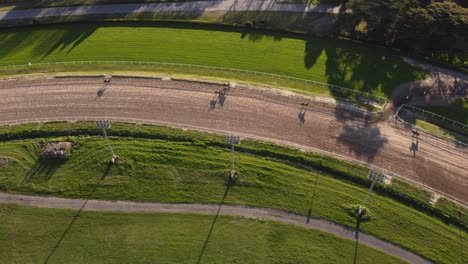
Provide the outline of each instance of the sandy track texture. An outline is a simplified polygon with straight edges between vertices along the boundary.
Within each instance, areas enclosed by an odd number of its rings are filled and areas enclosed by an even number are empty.
[[[467,150],[445,145],[439,140],[422,136],[418,143],[417,151],[411,153],[410,148],[414,142],[407,130],[394,127],[393,122],[387,121],[371,124],[359,118],[349,118],[347,113],[340,110],[331,102],[312,102],[307,107],[299,105],[303,99],[292,96],[290,92],[273,92],[266,90],[241,87],[233,88],[224,96],[214,93],[225,88],[220,84],[199,83],[180,81],[163,81],[158,79],[121,77],[112,79],[111,84],[104,86],[102,77],[71,77],[67,78],[33,77],[29,78],[0,80],[0,122],[36,118],[85,116],[94,117],[136,118],[169,124],[180,127],[189,127],[207,131],[223,131],[243,134],[277,143],[290,145],[310,150],[317,150],[341,157],[351,158],[369,163],[426,185],[463,201],[468,201],[468,154]]]

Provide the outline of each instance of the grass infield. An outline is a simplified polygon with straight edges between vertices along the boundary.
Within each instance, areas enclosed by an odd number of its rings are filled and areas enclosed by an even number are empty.
[[[93,124],[52,123],[43,125],[30,125],[2,128],[0,132],[4,141],[14,136],[19,140],[0,143],[0,156],[8,158],[2,160],[0,179],[0,189],[7,192],[72,197],[86,197],[93,192],[93,199],[174,202],[219,203],[225,191],[230,167],[230,152],[222,136],[151,126],[116,124],[109,130],[114,151],[120,158],[119,164],[106,171],[108,159],[110,155],[102,138],[91,135],[58,136],[56,132],[77,131],[81,134],[86,129],[92,130]],[[367,172],[365,168],[312,153],[306,153],[283,147],[247,140],[237,147],[238,152],[236,161],[238,174],[224,201],[229,204],[240,204],[252,206],[277,208],[305,215],[311,208],[313,217],[326,219],[352,227],[356,226],[356,218],[347,212],[346,208],[361,202],[367,191],[368,185],[365,178]],[[458,263],[465,250],[464,243],[468,237],[465,229],[454,226],[388,197],[376,188],[377,193],[372,193],[368,206],[372,219],[361,224],[361,230],[407,248],[421,255],[441,263]],[[65,162],[41,161],[38,156],[44,144],[50,140],[65,140],[73,142],[73,153]],[[413,197],[419,202],[429,207],[430,194],[397,180],[392,186],[386,187]],[[447,214],[453,214],[466,223],[466,209],[458,207],[443,199],[442,207]],[[55,138],[45,138],[40,135],[44,131]],[[19,139],[25,134],[34,139]]]
[[[453,101],[447,106],[429,106],[431,107],[426,106],[420,107],[428,111],[444,116],[449,117],[454,120],[466,125],[468,125],[468,98],[460,98],[462,99],[457,99]]]
[[[213,215],[100,212],[83,211],[76,217],[77,211],[57,209],[45,209],[8,205],[0,205],[0,214],[3,218],[0,222],[0,233],[5,235],[0,241],[0,253],[2,257],[1,263],[43,263],[50,254],[49,263],[198,263],[238,263],[351,263],[355,257],[358,263],[384,263],[393,264],[406,262],[363,245],[359,245],[356,252],[354,242],[321,232],[275,222],[225,216],[218,216],[215,223]],[[54,247],[64,234],[58,248],[51,254]],[[65,232],[74,219],[72,226]]]

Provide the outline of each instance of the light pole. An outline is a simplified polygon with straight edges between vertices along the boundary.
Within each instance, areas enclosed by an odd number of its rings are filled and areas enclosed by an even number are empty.
[[[231,171],[231,176],[230,174],[231,179],[234,178],[235,170],[235,158],[234,145],[236,144],[240,144],[240,138],[239,136],[231,135],[227,135],[226,138],[226,143],[231,145],[232,154]]]
[[[377,172],[373,170],[370,170],[368,174],[368,179],[372,180],[372,183],[364,199],[362,204],[359,208],[358,215],[361,215],[364,207],[368,199],[373,188],[376,183],[384,183],[385,179],[387,178],[383,173]]]
[[[111,163],[115,163],[115,161],[116,157],[114,153],[111,145],[109,141],[107,136],[106,129],[109,129],[111,126],[110,122],[106,120],[98,120],[100,121],[96,121],[96,127],[97,129],[101,129],[105,138],[111,154]]]

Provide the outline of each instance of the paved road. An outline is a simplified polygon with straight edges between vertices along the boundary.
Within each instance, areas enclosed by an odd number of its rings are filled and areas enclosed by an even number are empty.
[[[336,224],[327,220],[311,219],[308,224],[306,217],[278,210],[263,208],[258,208],[238,206],[201,204],[176,204],[154,203],[125,202],[119,201],[115,202],[109,201],[58,198],[54,197],[48,197],[17,195],[9,194],[0,192],[0,203],[52,208],[59,208],[95,211],[115,211],[138,212],[188,213],[215,214],[226,215],[266,219],[294,225],[305,228],[318,230],[336,235],[336,236],[351,240],[356,240],[356,232],[351,228]],[[407,250],[401,248],[370,235],[358,233],[358,242],[389,254],[403,259],[411,263],[433,263]]]
[[[338,13],[340,8],[326,5],[279,4],[275,0],[228,0],[218,1],[196,1],[192,2],[141,4],[100,5],[87,6],[65,7],[34,9],[5,11],[0,13],[0,21],[20,19],[29,19],[51,17],[89,15],[135,14],[140,13],[148,13],[181,12],[204,14],[204,12],[223,12],[246,11],[281,11],[307,13],[311,12],[320,13]]]

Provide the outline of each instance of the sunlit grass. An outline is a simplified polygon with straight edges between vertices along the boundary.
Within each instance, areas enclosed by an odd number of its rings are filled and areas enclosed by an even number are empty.
[[[39,138],[0,143],[0,155],[12,160],[0,168],[0,189],[8,192],[81,198],[86,197],[93,191],[93,199],[124,200],[151,202],[219,203],[225,191],[230,168],[230,151],[224,144],[224,139],[219,136],[194,132],[184,132],[176,129],[115,124],[110,131],[112,145],[120,161],[106,173],[107,166],[110,154],[103,139],[96,136],[64,136],[52,138]],[[356,224],[355,218],[344,210],[345,206],[361,203],[367,191],[367,186],[354,184],[351,177],[365,177],[367,169],[311,153],[304,153],[282,147],[245,140],[237,149],[236,159],[237,177],[224,202],[228,204],[240,204],[252,206],[276,208],[305,215],[312,208],[312,217],[323,218],[352,227]],[[442,263],[453,263],[459,260],[460,252],[459,236],[466,238],[466,233],[455,227],[385,196],[373,193],[368,206],[373,220],[361,224],[362,230],[408,248],[422,255]],[[66,140],[74,143],[72,155],[64,162],[45,162],[38,159],[41,148],[48,140]],[[7,128],[8,133],[33,133],[43,131],[63,131],[80,128],[91,128],[92,124],[54,123],[39,127],[35,125]],[[427,203],[430,196],[412,186],[399,183],[394,188]],[[311,164],[322,164],[323,170],[307,163],[299,164],[279,157],[301,157]],[[329,172],[325,168],[332,168],[350,175],[348,180]],[[111,136],[125,133],[132,136],[118,138]],[[143,139],[144,136],[154,139]]]
[[[354,259],[355,251],[355,243],[329,234],[274,222],[224,216],[218,216],[210,234],[214,216],[209,215],[143,213],[94,212],[82,211],[65,234],[65,231],[76,215],[76,210],[45,209],[8,205],[0,205],[0,234],[5,234],[0,241],[0,253],[2,257],[1,263],[43,263],[50,254],[49,263],[196,263],[199,258],[202,263],[331,263],[348,263]],[[404,263],[403,261],[361,244],[358,248],[356,259],[359,263],[375,263],[376,258],[381,263]],[[50,253],[63,234],[64,236],[55,252]]]
[[[0,65],[23,64],[42,62],[92,60],[130,60],[168,62],[207,65],[250,70],[293,76],[347,87],[389,97],[395,85],[424,77],[425,73],[404,63],[397,53],[389,50],[346,41],[316,38],[265,31],[181,24],[116,23],[102,26],[81,24],[42,26],[0,30]]]

